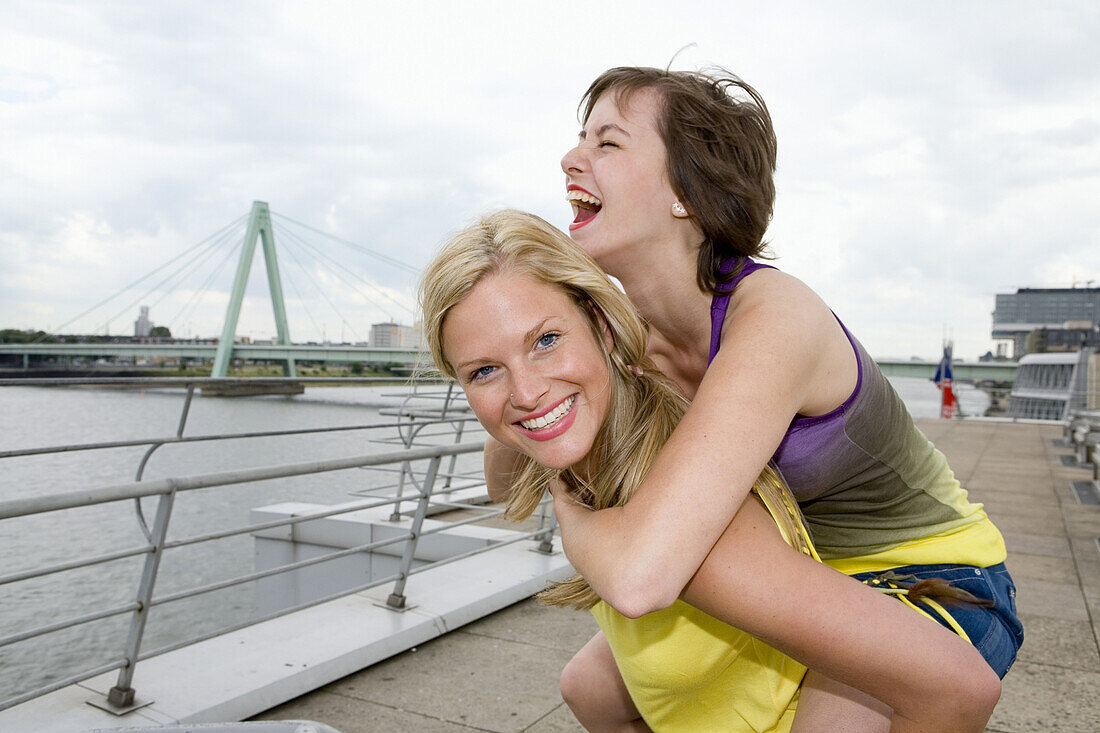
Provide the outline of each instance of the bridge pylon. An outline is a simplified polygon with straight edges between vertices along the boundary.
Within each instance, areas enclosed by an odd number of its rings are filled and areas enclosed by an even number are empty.
[[[290,340],[269,208],[266,202],[254,201],[252,207],[221,335],[216,352],[211,377],[227,377],[229,363],[232,359],[236,331],[245,289],[250,272],[257,239],[262,241],[270,294],[277,330],[277,340],[279,344],[289,346]],[[284,375],[296,378],[296,367],[293,357],[288,355],[284,367]]]

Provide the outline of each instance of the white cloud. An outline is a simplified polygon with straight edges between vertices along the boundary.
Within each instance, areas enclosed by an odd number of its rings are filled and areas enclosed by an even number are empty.
[[[11,2],[0,9],[0,316],[0,327],[55,327],[245,213],[254,199],[269,201],[273,211],[419,267],[448,233],[488,208],[520,205],[562,226],[568,219],[557,161],[574,139],[578,96],[600,70],[620,63],[664,66],[682,45],[677,69],[721,63],[758,87],[772,109],[780,144],[779,198],[770,238],[783,266],[815,287],[875,355],[935,355],[945,328],[956,335],[958,354],[972,357],[988,349],[993,294],[1028,285],[1100,280],[1098,217],[1092,194],[1100,180],[1100,14],[1086,2],[777,3],[542,3],[473,1],[465,3],[129,3]],[[344,318],[365,334],[372,319],[394,318],[329,272],[326,286],[349,313],[336,314],[286,254],[281,265],[302,293],[285,286],[294,338],[336,338]],[[221,250],[170,293],[158,291],[154,319],[169,319],[195,297],[174,328],[208,336],[219,332],[234,261],[197,296]],[[411,275],[302,230],[298,234],[395,297],[411,303]],[[248,302],[241,316],[241,332],[274,333],[270,306]],[[267,291],[255,271],[249,298]],[[137,308],[113,327],[127,331]],[[285,247],[303,255],[288,230]]]

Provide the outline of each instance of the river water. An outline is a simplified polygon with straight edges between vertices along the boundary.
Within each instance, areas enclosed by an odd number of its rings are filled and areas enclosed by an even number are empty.
[[[175,434],[184,398],[181,390],[144,391],[16,386],[0,388],[0,450],[170,436]],[[380,409],[400,401],[400,387],[309,387],[304,395],[290,397],[194,398],[184,434],[189,436],[346,425],[394,424]],[[62,511],[0,522],[5,574],[145,544],[131,501]],[[144,480],[359,455],[393,449],[394,429],[367,430],[162,446],[149,460]],[[351,470],[186,492],[176,497],[169,540],[243,526],[251,508],[287,501],[333,504],[349,501],[352,493],[392,482],[392,476],[373,471]],[[136,592],[143,557],[0,586],[0,637],[80,615],[89,609],[131,602]],[[122,656],[129,616],[120,616],[0,648],[0,700]],[[0,464],[0,500],[38,496],[133,481],[146,446],[4,459]],[[143,649],[153,649],[248,619],[252,612],[252,590],[247,584],[154,608],[151,613]],[[156,596],[244,574],[252,570],[252,539],[245,535],[165,552],[158,581]],[[938,417],[939,392],[928,379],[894,378],[892,382],[915,417]],[[983,393],[963,385],[959,394],[964,413],[981,415],[989,401]],[[460,467],[468,470],[480,463],[480,456],[467,456]],[[145,512],[151,523],[157,501],[149,499]],[[140,688],[140,664],[134,686]]]

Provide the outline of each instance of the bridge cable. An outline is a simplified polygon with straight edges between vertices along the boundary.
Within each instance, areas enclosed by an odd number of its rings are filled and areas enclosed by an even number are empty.
[[[169,328],[174,327],[176,323],[181,321],[185,313],[188,318],[197,306],[200,300],[207,292],[210,284],[217,275],[221,272],[223,267],[234,255],[238,253],[235,248],[229,247],[224,256],[217,264],[200,286],[192,296],[168,323]]]
[[[144,301],[153,293],[159,290],[163,286],[178,275],[196,260],[193,259],[173,271],[169,275],[133,300],[105,320],[102,325],[94,330],[93,335],[101,327],[106,335],[109,331],[110,324],[116,319],[124,314],[136,305]],[[200,253],[196,257],[206,256],[212,251],[214,251],[214,246],[209,246],[206,250]]]
[[[288,282],[298,298],[302,308],[318,333],[324,333],[324,329],[318,324],[311,311],[306,304],[306,300],[299,289],[294,279],[290,277],[289,269],[285,271]],[[288,247],[284,251],[289,255],[297,267],[305,272],[305,268],[297,258],[292,249]],[[308,272],[306,273],[307,279],[309,278]],[[337,313],[338,317],[341,314]]]
[[[322,251],[314,245],[298,237],[292,232],[284,232],[310,250],[318,257],[330,262],[333,267],[339,268],[366,285],[380,296],[384,297],[403,310],[415,316],[415,310],[397,300],[384,291],[380,286],[365,279]],[[379,304],[341,276],[333,269],[333,273],[356,292],[362,295],[384,311],[388,309]]]
[[[385,305],[380,303],[367,292],[365,292],[356,285],[343,276],[331,266],[327,266],[323,260],[333,260],[307,241],[302,239],[292,232],[284,232],[285,236],[290,240],[295,242],[307,250],[307,254],[312,254],[314,263],[326,273],[331,275],[345,285],[354,293],[362,297],[372,305],[380,309],[388,318],[393,318],[389,314],[389,308]],[[391,302],[408,311],[408,307],[387,296],[381,289],[367,281],[362,280],[379,294],[387,297]],[[359,277],[343,266],[338,265],[354,277]]]
[[[247,219],[248,215],[244,214],[178,255],[101,301],[69,320],[54,329],[52,333],[45,333],[30,343],[38,343],[48,336],[60,333],[63,329],[104,305],[184,256],[203,245],[212,239],[219,236]]]
[[[155,285],[125,306],[113,316],[104,323],[104,329],[109,328],[109,323],[129,310],[174,278],[184,269],[190,265],[194,260],[206,254],[211,250],[215,249],[223,243],[222,241],[216,241],[207,246],[207,250],[195,255],[191,261],[185,263]],[[224,237],[228,238],[231,234],[227,233]]]
[[[364,292],[354,284],[350,282],[338,272],[328,267],[319,258],[315,257],[313,261],[317,267],[322,268],[322,272],[330,275],[349,288],[351,292],[361,297],[371,305],[381,310],[386,318],[393,319],[388,313],[388,308],[371,297],[369,293]],[[287,241],[294,241],[298,244],[312,250],[311,244],[292,233],[283,232],[287,235]],[[334,309],[342,322],[351,324],[333,304]]]
[[[301,265],[296,256],[292,254],[288,247],[287,251],[298,265],[311,283],[318,292],[325,300],[340,319],[342,323],[348,327],[356,337],[357,339],[362,340],[360,335],[346,318],[342,314],[325,292],[316,282],[309,273],[307,269]],[[298,238],[294,235],[284,231],[283,235],[289,235],[290,240]]]
[[[272,212],[272,216],[299,226],[330,239],[370,255],[391,265],[407,271],[414,274],[419,274],[420,270],[417,268],[353,242],[335,236],[283,215]]]
[[[176,288],[178,287],[203,265],[207,263],[218,250],[220,246],[224,244],[231,239],[228,235],[221,242],[216,242],[214,247],[208,248],[205,253],[201,258],[196,259],[190,269],[185,272],[181,270],[181,275],[178,282],[165,291],[160,298],[150,303],[150,310],[161,303],[165,298],[174,293]],[[228,255],[231,256],[236,251],[231,246],[228,250]],[[221,262],[215,272],[219,270],[222,263]]]

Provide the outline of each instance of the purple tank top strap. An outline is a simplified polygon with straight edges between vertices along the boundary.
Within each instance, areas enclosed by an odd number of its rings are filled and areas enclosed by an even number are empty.
[[[776,269],[772,266],[756,262],[748,258],[744,258],[744,264],[741,270],[730,283],[725,285],[722,292],[716,294],[712,297],[711,310],[711,332],[708,365],[712,362],[720,347],[723,326],[728,309],[729,298],[741,281],[748,275],[757,270],[766,268]],[[723,273],[728,273],[735,267],[739,260],[734,257],[723,262],[719,269]]]

